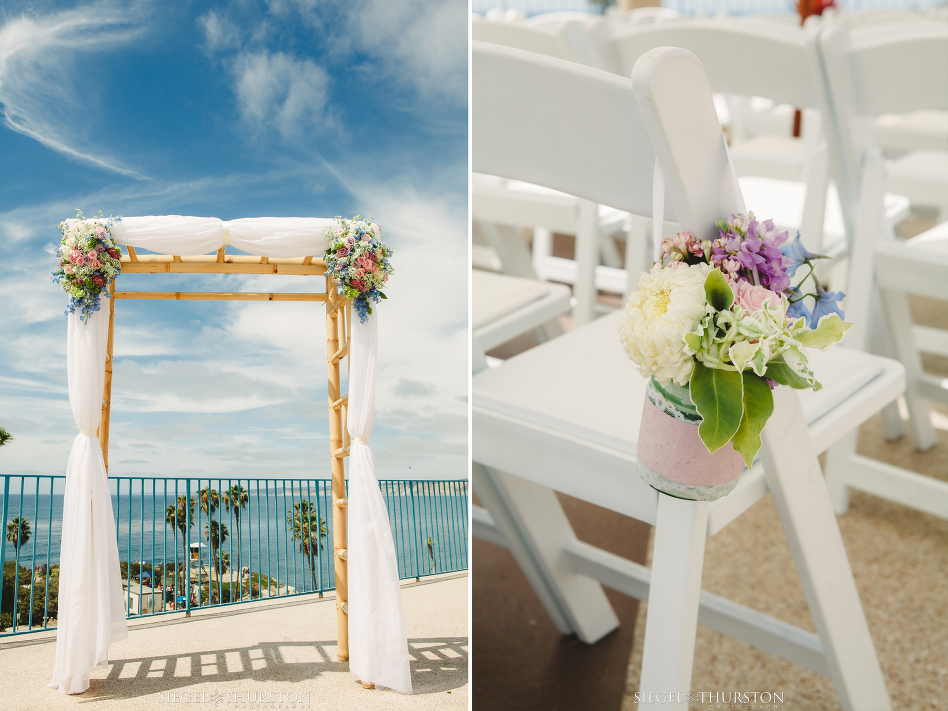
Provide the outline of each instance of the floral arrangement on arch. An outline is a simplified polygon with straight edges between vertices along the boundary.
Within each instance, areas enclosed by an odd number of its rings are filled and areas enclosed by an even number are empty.
[[[390,262],[393,250],[382,242],[383,235],[380,226],[357,216],[351,220],[336,217],[340,225],[329,233],[330,243],[324,256],[329,276],[337,286],[338,293],[351,300],[361,322],[365,322],[368,316],[372,314],[372,304],[388,298],[381,290],[394,270]]]
[[[844,294],[826,291],[814,272],[814,261],[826,257],[806,251],[798,235],[789,243],[787,231],[778,231],[772,220],[758,221],[752,212],[717,220],[718,238],[700,241],[692,233],[679,233],[661,243],[661,259],[638,281],[638,290],[630,296],[619,337],[631,361],[665,394],[697,410],[698,434],[708,452],[714,453],[730,442],[749,468],[761,445],[760,434],[774,409],[772,389],[779,385],[800,389],[821,389],[808,365],[806,348],[823,348],[840,340],[852,324],[845,321],[838,304]],[[809,270],[795,285],[793,280],[802,266]]]
[[[74,313],[79,309],[83,322],[88,323],[92,313],[100,309],[100,298],[103,294],[109,299],[108,285],[121,273],[121,247],[111,237],[111,227],[118,218],[100,216],[86,220],[78,209],[76,218],[60,222],[62,237],[59,252],[59,265],[52,273],[52,278],[70,297],[65,313]]]

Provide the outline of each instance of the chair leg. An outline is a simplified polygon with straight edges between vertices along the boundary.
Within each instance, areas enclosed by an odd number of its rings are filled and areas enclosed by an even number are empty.
[[[886,290],[880,290],[882,304],[890,334],[891,342],[899,360],[906,369],[906,385],[905,398],[909,413],[909,425],[915,448],[923,452],[938,443],[937,435],[931,423],[929,405],[927,400],[918,393],[918,386],[923,372],[920,354],[914,340],[912,317],[907,296],[903,293]]]
[[[639,710],[687,708],[690,689],[708,517],[708,503],[687,501],[660,494],[655,530],[640,687]],[[674,699],[680,703],[669,704],[668,692],[680,692]],[[654,693],[650,703],[649,691]]]
[[[828,666],[843,709],[855,711],[891,710],[891,704],[842,539],[797,394],[785,387],[775,390],[775,412],[763,433],[761,455],[768,483],[790,547],[814,622],[825,652]]]
[[[856,449],[858,434],[858,428],[843,437],[829,448],[827,452],[825,475],[826,486],[831,505],[835,513],[841,515],[848,513],[850,501],[850,492],[847,481],[851,471],[852,456],[856,454]]]
[[[577,540],[572,528],[554,492],[546,487],[473,463],[474,489],[482,504],[486,507],[506,539],[510,550],[556,626],[564,634],[575,633],[580,640],[588,644],[592,644],[619,627],[619,620],[610,604],[600,583],[589,577],[577,574],[565,552],[566,545]]]

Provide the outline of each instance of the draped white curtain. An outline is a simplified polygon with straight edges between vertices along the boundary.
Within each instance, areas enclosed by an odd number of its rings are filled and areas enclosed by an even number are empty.
[[[349,395],[346,425],[350,436],[348,507],[348,529],[349,637],[350,669],[360,680],[406,693],[412,693],[406,633],[395,550],[387,510],[376,475],[372,451],[367,443],[373,424],[377,349],[377,325],[375,313],[364,323],[353,320],[350,349]]]
[[[50,686],[68,694],[80,693],[89,688],[89,673],[94,668],[107,665],[110,642],[127,638],[126,618],[112,505],[101,447],[95,432],[101,415],[109,315],[107,310],[99,309],[84,325],[79,314],[68,315],[67,351],[68,391],[75,424],[80,430],[73,444],[67,466],[63,516],[57,630],[56,662]]]
[[[198,255],[215,251],[226,244],[258,256],[273,258],[295,257],[321,254],[329,246],[325,234],[327,228],[335,229],[339,223],[333,218],[249,218],[226,221],[215,218],[180,216],[144,216],[124,218],[113,225],[111,232],[114,239],[120,244],[157,252],[181,255]]]

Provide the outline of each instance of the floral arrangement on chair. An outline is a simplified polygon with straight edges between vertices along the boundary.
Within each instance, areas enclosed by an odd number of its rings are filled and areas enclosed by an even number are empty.
[[[111,228],[117,218],[99,216],[91,219],[84,219],[81,210],[77,210],[77,218],[61,221],[60,226],[62,238],[59,250],[59,265],[52,273],[52,278],[70,297],[65,313],[74,313],[79,308],[84,323],[88,323],[92,313],[100,309],[100,298],[103,294],[109,299],[108,284],[121,273],[121,247],[111,238]]]
[[[372,312],[371,304],[387,298],[381,290],[394,270],[389,260],[394,251],[381,242],[383,235],[378,225],[357,216],[351,220],[336,218],[341,225],[328,235],[331,240],[324,257],[330,278],[337,285],[338,293],[352,300],[356,312],[363,323]]]
[[[813,261],[826,257],[807,252],[798,236],[789,244],[787,231],[778,231],[772,220],[759,221],[750,213],[717,220],[718,239],[699,241],[690,233],[679,233],[661,243],[661,259],[638,281],[638,290],[630,297],[620,329],[620,341],[640,372],[650,380],[639,440],[639,472],[651,486],[681,498],[714,499],[732,490],[745,463],[750,468],[761,445],[760,434],[774,410],[772,389],[779,385],[800,389],[821,387],[808,367],[806,347],[823,348],[840,340],[852,324],[844,320],[838,304],[844,294],[827,292],[813,272]],[[791,281],[804,264],[810,271],[794,286]],[[811,280],[812,292],[803,288]]]

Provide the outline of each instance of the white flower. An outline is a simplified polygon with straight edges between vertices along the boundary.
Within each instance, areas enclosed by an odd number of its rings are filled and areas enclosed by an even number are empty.
[[[650,273],[642,275],[638,283],[638,290],[632,294],[625,309],[626,316],[620,326],[620,339],[629,357],[645,377],[654,376],[662,385],[672,381],[683,387],[689,382],[693,367],[693,351],[685,344],[684,335],[693,330],[705,316],[707,306],[704,285],[711,266],[707,264],[688,265],[679,262],[669,267],[653,266]]]

